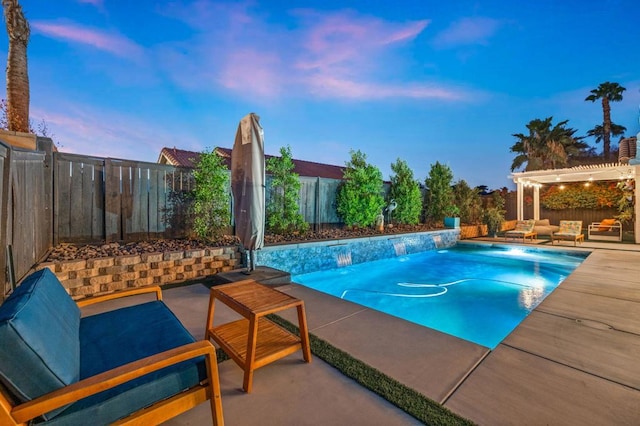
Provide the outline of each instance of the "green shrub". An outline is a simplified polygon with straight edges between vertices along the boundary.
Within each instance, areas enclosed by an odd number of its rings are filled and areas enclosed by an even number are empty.
[[[483,213],[482,202],[479,189],[470,187],[464,180],[460,180],[453,186],[454,202],[459,209],[460,219],[462,223],[471,224],[476,224],[481,222]]]
[[[266,169],[271,175],[271,182],[269,203],[266,208],[266,220],[267,230],[273,233],[280,234],[288,234],[296,232],[304,232],[308,229],[308,225],[299,211],[299,193],[301,185],[298,174],[293,172],[294,166],[291,153],[291,148],[289,146],[280,148],[281,157],[273,157],[267,160]]]
[[[629,223],[633,222],[635,214],[635,180],[629,180],[617,182],[616,188],[620,191],[621,195],[618,201],[617,206],[620,214],[615,217],[622,222]]]
[[[366,162],[366,155],[359,151],[351,150],[351,161],[346,163],[342,184],[338,187],[337,200],[337,210],[338,214],[347,226],[369,226],[375,223],[376,218],[381,212],[384,205],[384,200],[382,196],[383,188],[382,174],[378,168]]]
[[[198,237],[208,240],[213,239],[223,234],[230,224],[230,216],[229,175],[228,170],[222,159],[213,151],[203,151],[194,172],[195,187],[193,191],[193,203],[194,231]]]
[[[427,222],[439,222],[443,221],[444,217],[450,215],[455,215],[459,210],[454,203],[455,201],[452,187],[453,173],[449,167],[438,162],[431,165],[429,175],[425,180],[426,191],[425,198],[425,218]]]
[[[592,209],[616,207],[622,195],[622,191],[617,187],[616,183],[600,182],[596,182],[586,186],[581,183],[557,185],[550,186],[540,197],[541,204],[544,208],[552,210],[558,210],[578,208],[587,208]]]
[[[414,178],[413,172],[405,161],[398,158],[395,163],[391,164],[391,168],[395,175],[391,176],[391,184],[388,196],[389,203],[393,199],[397,205],[396,209],[391,214],[393,222],[403,224],[415,224],[419,223],[422,210],[422,197],[418,182]]]
[[[494,191],[491,195],[491,197],[488,201],[487,206],[483,212],[483,221],[487,225],[489,236],[495,236],[497,232],[501,230],[505,217],[506,210],[504,209],[505,201],[499,191]]]

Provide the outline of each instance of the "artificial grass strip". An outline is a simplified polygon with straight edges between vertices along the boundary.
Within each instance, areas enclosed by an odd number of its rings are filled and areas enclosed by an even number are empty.
[[[310,344],[312,353],[364,387],[375,393],[417,419],[428,425],[474,425],[470,421],[452,412],[438,403],[359,360],[314,335],[309,333]],[[276,315],[272,314],[267,317],[282,327],[299,336],[299,327]]]
[[[217,363],[220,363],[230,359],[229,355],[221,348],[216,348],[216,355]]]

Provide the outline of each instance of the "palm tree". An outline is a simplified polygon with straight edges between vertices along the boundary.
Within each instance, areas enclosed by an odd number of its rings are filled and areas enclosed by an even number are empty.
[[[595,137],[596,144],[604,140],[605,134],[604,129],[602,125],[596,125],[595,127],[587,132],[587,136],[591,137]],[[618,136],[624,136],[625,131],[627,130],[625,126],[618,125],[612,122],[610,129],[610,135],[615,137]]]
[[[601,99],[603,112],[603,116],[602,131],[599,133],[602,135],[603,147],[603,152],[605,161],[610,161],[610,138],[613,130],[612,126],[610,110],[610,102],[614,102],[621,101],[623,98],[622,94],[626,89],[617,83],[605,82],[599,85],[597,89],[591,90],[591,94],[585,98],[585,101],[590,101],[594,102],[598,99]],[[597,126],[589,132],[597,134]]]
[[[27,46],[30,35],[30,28],[22,9],[17,0],[2,0],[7,32],[9,39],[9,46],[6,71],[7,87],[7,123],[9,131],[29,132],[29,83],[27,61]]]
[[[517,142],[509,149],[517,155],[512,162],[511,171],[516,170],[526,163],[525,171],[551,169],[565,167],[569,164],[569,160],[588,148],[587,144],[581,141],[582,137],[575,137],[576,129],[565,127],[569,120],[562,121],[552,127],[553,116],[543,120],[539,119],[531,120],[526,126],[529,131],[528,135],[518,133],[511,135],[517,138]]]

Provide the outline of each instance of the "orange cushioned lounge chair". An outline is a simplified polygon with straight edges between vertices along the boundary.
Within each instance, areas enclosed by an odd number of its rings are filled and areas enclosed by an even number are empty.
[[[591,240],[616,241],[622,241],[622,223],[615,219],[604,219],[600,222],[591,223],[588,227],[588,239]]]

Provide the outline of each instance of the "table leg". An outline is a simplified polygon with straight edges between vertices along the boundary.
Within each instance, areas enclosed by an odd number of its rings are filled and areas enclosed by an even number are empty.
[[[297,310],[299,326],[300,335],[304,360],[308,363],[311,362],[311,354],[306,317],[304,306],[304,304],[297,305]]]
[[[209,301],[209,305],[207,319],[204,336],[205,340],[208,340],[212,338],[212,336],[210,336],[209,331],[213,326],[214,315],[215,303],[215,297],[212,293]]]
[[[244,368],[243,388],[245,392],[250,393],[252,389],[252,383],[257,340],[258,328],[258,320],[255,315],[251,315],[249,322],[247,349]]]

